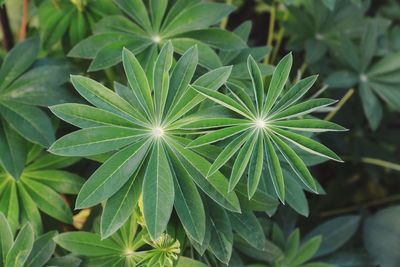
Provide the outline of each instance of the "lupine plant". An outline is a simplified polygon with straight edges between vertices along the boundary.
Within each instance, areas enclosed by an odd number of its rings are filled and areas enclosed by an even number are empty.
[[[392,0],[90,0],[0,0],[0,165],[0,267],[79,267],[84,266],[155,267],[400,267],[399,240],[398,174],[399,136],[398,125],[400,70],[400,4]]]

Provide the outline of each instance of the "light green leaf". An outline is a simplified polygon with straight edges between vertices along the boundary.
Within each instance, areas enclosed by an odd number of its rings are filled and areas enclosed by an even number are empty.
[[[284,203],[285,201],[285,184],[281,166],[275,148],[274,148],[271,140],[269,134],[266,133],[265,138],[266,154],[268,174],[268,178],[271,180],[275,191],[279,199]]]
[[[271,128],[272,131],[284,139],[288,141],[297,146],[305,151],[318,156],[325,157],[332,160],[340,162],[344,162],[339,158],[341,157],[338,156],[331,150],[325,146],[309,138],[299,134],[292,132],[275,128]]]
[[[258,67],[257,63],[252,56],[249,56],[247,60],[247,67],[251,78],[253,91],[256,102],[255,106],[256,106],[258,114],[258,116],[262,115],[260,114],[264,104],[264,90],[263,79],[259,68]]]
[[[122,55],[123,62],[124,68],[127,78],[131,88],[135,94],[141,104],[143,109],[146,110],[149,116],[154,113],[154,106],[151,94],[151,90],[145,72],[133,53],[126,49],[124,49]]]
[[[9,224],[5,216],[0,211],[0,263],[5,265],[6,257],[13,244],[13,234]]]
[[[72,223],[72,213],[68,205],[64,199],[52,189],[40,183],[33,180],[28,179],[24,179],[22,182],[24,188],[29,194],[40,210],[54,218],[66,223]]]
[[[45,266],[45,265],[51,257],[53,255],[56,245],[53,239],[56,236],[57,232],[55,231],[51,231],[37,238],[33,244],[33,246],[28,258],[25,264],[26,267],[40,267]]]
[[[99,235],[92,233],[80,231],[81,232],[69,232],[60,234],[55,237],[54,240],[58,245],[77,255],[92,256],[106,256],[115,254],[116,255],[120,255],[121,251],[120,247],[110,239],[102,240]]]
[[[249,164],[248,173],[248,179],[247,183],[248,191],[248,195],[249,199],[253,196],[258,186],[262,173],[263,169],[264,157],[264,144],[263,132],[259,132],[258,135],[258,139],[256,144],[253,150]]]
[[[314,192],[316,193],[317,192],[317,188],[314,180],[311,174],[302,160],[287,144],[273,134],[268,135],[271,137],[276,146],[292,169],[295,173],[306,186]]]
[[[139,200],[140,195],[142,191],[142,182],[143,180],[135,175],[133,175],[128,182],[111,197],[109,198],[104,206],[103,211],[101,218],[101,228],[100,228],[102,239],[104,239],[110,236],[114,233],[126,222],[136,206]]]
[[[166,228],[171,214],[174,202],[174,183],[168,160],[163,146],[160,140],[157,140],[153,147],[152,153],[149,160],[143,182],[143,213],[147,228],[152,239],[155,240],[159,237]]]
[[[299,120],[294,120],[276,121],[271,123],[271,125],[277,127],[290,130],[310,132],[316,132],[339,131],[347,131],[347,129],[339,125],[325,120],[313,119],[297,119]]]
[[[66,135],[57,140],[49,149],[50,152],[57,155],[66,156],[87,156],[105,153],[121,148],[138,140],[145,135],[146,131],[132,128],[109,126],[99,126],[101,127],[85,128]]]
[[[21,229],[16,239],[8,253],[6,257],[5,266],[19,267],[23,267],[32,249],[33,244],[34,240],[34,233],[31,225],[27,222]]]
[[[65,121],[71,124],[81,128],[85,128],[101,126],[114,126],[133,127],[136,125],[127,119],[105,110],[82,104],[69,103],[65,104],[56,105],[49,108],[56,116]]]
[[[137,170],[146,154],[150,145],[150,141],[145,142],[139,142],[131,145],[116,153],[112,156],[95,171],[84,185],[78,195],[76,202],[76,208],[81,208],[90,207],[99,203],[115,194],[129,179],[133,173]]]
[[[287,54],[278,64],[275,69],[267,92],[266,100],[263,111],[263,116],[267,115],[275,103],[277,99],[280,95],[288,79],[290,72],[292,64],[293,59],[291,53]]]
[[[231,173],[229,181],[229,187],[228,191],[230,192],[233,191],[236,185],[239,181],[243,174],[249,162],[253,150],[256,143],[258,139],[258,136],[255,132],[252,137],[245,142],[245,143],[240,150],[234,163]]]
[[[193,141],[189,143],[187,147],[193,148],[196,147],[205,145],[219,141],[223,140],[229,137],[233,136],[242,132],[248,129],[250,127],[246,125],[238,125],[240,126],[235,126],[219,129],[205,135],[203,135]]]
[[[186,232],[189,237],[199,243],[202,243],[204,239],[206,230],[206,222],[205,213],[202,200],[200,195],[194,183],[191,178],[183,167],[179,164],[173,164],[172,160],[173,168],[173,173],[175,188],[175,198],[174,205],[175,209]]]
[[[139,125],[146,125],[146,119],[131,105],[126,101],[110,90],[101,84],[91,79],[81,76],[71,75],[71,81],[77,91],[89,102],[97,107],[117,114]]]
[[[171,42],[167,42],[162,48],[159,54],[154,67],[154,72],[153,77],[154,81],[153,83],[154,89],[155,109],[158,120],[161,121],[168,94],[170,80],[169,71],[172,65],[173,57],[173,48]]]

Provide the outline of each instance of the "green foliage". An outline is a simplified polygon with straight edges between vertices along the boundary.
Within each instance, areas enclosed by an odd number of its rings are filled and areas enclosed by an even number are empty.
[[[77,199],[76,208],[90,207],[107,199],[102,222],[102,236],[108,236],[119,228],[113,227],[111,232],[109,223],[122,225],[132,212],[132,208],[125,207],[128,200],[136,202],[139,195],[135,190],[138,184],[142,183],[144,218],[152,239],[157,239],[165,229],[169,220],[175,200],[183,202],[174,204],[182,223],[190,236],[199,243],[203,242],[205,231],[205,214],[201,198],[196,185],[211,198],[225,208],[236,212],[240,211],[239,202],[234,192],[228,193],[228,182],[220,172],[206,178],[209,164],[206,159],[193,151],[184,149],[188,142],[184,135],[191,133],[182,128],[182,116],[200,104],[205,99],[189,88],[197,63],[197,47],[193,47],[186,52],[171,70],[174,50],[170,41],[163,47],[156,61],[153,74],[147,75],[134,54],[125,49],[122,56],[125,70],[129,83],[129,87],[118,84],[115,93],[93,80],[80,76],[72,76],[72,82],[76,90],[88,101],[97,107],[95,108],[87,105],[67,104],[51,107],[52,111],[62,119],[84,129],[62,137],[51,146],[50,152],[65,156],[89,156],[118,150],[92,175],[82,188]],[[216,90],[225,83],[232,68],[222,67],[198,77],[192,84]],[[104,216],[109,214],[118,218],[112,219]]]
[[[33,229],[29,223],[24,224],[19,231],[17,235],[14,236],[10,225],[5,216],[0,211],[0,263],[5,267],[24,267],[22,266],[40,267],[45,266],[48,261],[54,252],[56,245],[52,238],[57,234],[55,231],[51,231],[35,239]]]
[[[71,47],[92,33],[95,23],[101,18],[106,15],[117,13],[117,10],[111,2],[106,0],[56,0],[58,1],[44,0],[39,7],[39,17],[41,28],[41,35],[42,45],[45,49],[49,49],[53,45],[61,40],[66,47]]]
[[[173,44],[176,53],[183,54],[192,46],[197,45],[199,56],[199,64],[207,68],[214,69],[222,66],[220,59],[212,48],[227,50],[241,49],[247,46],[245,42],[236,35],[226,30],[208,27],[217,23],[235,9],[231,6],[218,3],[208,3],[195,0],[191,1],[173,1],[166,0],[148,1],[149,9],[147,9],[144,0],[131,1],[117,0],[115,2],[126,16],[118,15],[106,17],[98,22],[94,30],[95,34],[82,41],[69,52],[70,57],[93,59],[88,71],[101,70],[115,65],[122,61],[121,51],[124,47],[136,54],[146,72],[151,74],[160,47],[169,41]]]
[[[15,136],[14,130],[20,135],[30,141],[41,145],[47,148],[54,140],[54,130],[49,117],[41,109],[35,106],[46,106],[67,101],[73,101],[66,88],[62,86],[67,80],[68,75],[72,69],[64,62],[46,60],[36,61],[39,50],[39,42],[37,38],[32,38],[15,46],[6,56],[0,68],[0,112],[1,124],[7,129],[2,131],[2,136],[6,135]],[[0,140],[3,144],[1,146],[9,147],[13,145],[6,140],[10,139],[5,137]],[[18,136],[9,142],[13,143],[17,143]]]
[[[55,242],[63,248],[77,255],[83,256],[85,266],[160,266],[172,267],[180,252],[180,242],[164,232],[157,240],[151,240],[149,234],[146,229],[139,225],[133,216],[130,216],[126,223],[116,232],[106,239],[102,239],[100,235],[96,233],[86,232],[73,232],[63,233],[55,237]]]
[[[261,176],[263,180],[260,184],[272,184],[276,194],[283,203],[285,199],[285,183],[278,153],[293,172],[310,190],[317,192],[317,187],[304,162],[288,144],[288,142],[310,153],[338,161],[342,160],[328,148],[309,138],[289,130],[309,132],[341,131],[345,129],[335,124],[321,120],[313,119],[294,119],[334,103],[334,101],[327,99],[312,99],[307,101],[299,102],[316,80],[316,76],[302,79],[284,94],[283,90],[288,78],[292,63],[292,57],[290,53],[279,62],[273,74],[268,90],[264,89],[261,73],[254,59],[249,56],[247,64],[252,83],[254,101],[246,94],[246,90],[237,83],[227,83],[232,97],[194,84],[192,88],[206,97],[238,114],[240,118],[226,118],[200,119],[182,126],[187,129],[208,130],[210,132],[189,143],[189,147],[197,147],[232,138],[219,155],[209,169],[208,175],[211,176],[233,157],[237,154],[229,180],[229,191],[233,191],[248,166],[247,180],[248,198],[251,199],[259,186]]]
[[[78,158],[66,158],[44,153],[41,148],[35,145],[28,149],[24,148],[28,145],[24,145],[17,155],[2,152],[2,156],[6,157],[13,166],[17,168],[17,175],[11,173],[6,170],[0,168],[0,186],[1,200],[0,210],[8,219],[14,232],[20,223],[29,222],[36,234],[42,233],[43,229],[41,216],[39,210],[56,219],[65,223],[72,223],[72,213],[67,203],[59,193],[70,194],[77,194],[85,180],[75,174],[59,169],[70,166],[78,160]]]
[[[374,1],[346,0],[46,0],[0,1],[1,43],[0,60],[0,267],[46,266],[75,267],[81,266],[260,267],[394,267],[400,265],[398,219],[399,207],[391,204],[399,200],[398,157],[400,143],[398,125],[400,73],[400,6],[397,0]]]

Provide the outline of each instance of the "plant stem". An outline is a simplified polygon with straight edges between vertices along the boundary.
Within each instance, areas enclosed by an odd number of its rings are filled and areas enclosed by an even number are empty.
[[[400,201],[400,195],[398,195],[400,194],[394,195],[364,203],[343,208],[322,212],[319,216],[324,217],[336,216],[341,214],[353,212],[358,210],[361,208],[368,208],[385,204],[397,201]]]
[[[352,88],[351,87],[339,102],[336,106],[335,109],[330,112],[325,118],[325,120],[330,121],[336,114],[345,104],[351,97],[354,93],[354,89]]]
[[[271,61],[269,62],[273,63],[275,62],[280,49],[285,32],[285,28],[284,27],[280,27],[278,34],[277,33],[276,43],[274,47],[271,59]],[[284,15],[284,20],[287,20],[289,14],[287,10],[285,10]]]
[[[400,165],[395,163],[389,162],[384,160],[367,157],[363,157],[362,159],[361,157],[361,162],[368,164],[369,164],[382,167],[385,168],[397,171],[400,171]]]
[[[273,43],[275,25],[276,15],[276,7],[274,2],[270,8],[269,28],[269,30],[267,38],[267,46],[272,46],[272,41]],[[264,63],[269,63],[269,55],[270,54],[266,55],[264,59]]]
[[[19,32],[19,40],[22,41],[26,39],[26,33],[28,21],[29,11],[29,0],[23,0],[23,14],[21,22],[21,24]]]
[[[14,40],[10,26],[6,6],[4,5],[0,7],[0,22],[2,30],[3,36],[3,45],[6,51],[10,51],[14,44]]]
[[[228,23],[229,18],[228,16],[224,18],[223,19],[220,24],[220,28],[222,29],[226,29],[226,27]],[[231,5],[233,4],[233,0],[226,0],[226,4]]]

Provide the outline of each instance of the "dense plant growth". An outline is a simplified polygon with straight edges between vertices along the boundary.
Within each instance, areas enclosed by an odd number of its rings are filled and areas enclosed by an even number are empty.
[[[397,1],[339,0],[256,0],[252,1],[160,0],[2,0],[0,10],[3,48],[0,56],[0,267],[25,266],[161,266],[314,267],[395,267],[400,265],[400,241],[398,194],[398,112],[400,108],[400,5]]]

